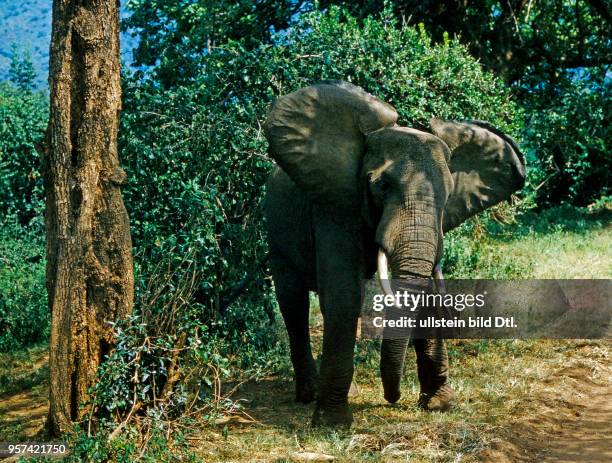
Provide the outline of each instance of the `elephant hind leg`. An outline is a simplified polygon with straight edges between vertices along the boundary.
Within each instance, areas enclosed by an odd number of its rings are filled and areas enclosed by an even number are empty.
[[[449,369],[448,355],[446,345],[444,339],[415,339],[413,341],[417,359],[417,371],[421,389],[419,400],[419,405],[426,410],[433,411],[446,411],[454,405],[456,398],[453,390],[448,383]]]
[[[303,403],[309,403],[315,400],[318,378],[316,364],[312,355],[309,328],[309,304],[308,289],[304,286],[302,277],[279,258],[272,258],[270,263],[274,278],[276,294],[280,309],[288,334],[296,385],[296,401]]]

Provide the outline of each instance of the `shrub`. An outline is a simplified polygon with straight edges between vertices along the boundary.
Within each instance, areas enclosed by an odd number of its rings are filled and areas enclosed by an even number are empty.
[[[9,83],[1,83],[0,88],[0,216],[15,215],[21,224],[27,224],[34,216],[42,214],[43,186],[39,163],[39,156],[34,145],[41,140],[45,129],[48,115],[47,97],[41,92],[33,92],[26,88],[20,89]]]
[[[77,429],[70,442],[71,454],[68,461],[198,461],[190,451],[187,439],[223,415],[239,415],[243,412],[240,404],[232,400],[231,395],[237,386],[229,387],[224,382],[229,379],[251,379],[278,367],[275,363],[280,356],[279,350],[259,351],[256,362],[249,368],[244,362],[254,342],[244,338],[247,346],[238,358],[230,355],[233,345],[225,339],[223,327],[202,321],[201,307],[190,302],[199,277],[192,255],[177,263],[170,252],[168,257],[154,267],[150,275],[137,274],[137,298],[135,304],[136,314],[129,319],[119,321],[114,327],[116,345],[98,370],[99,379],[91,392],[90,403],[93,412]],[[84,429],[96,431],[94,438]]]
[[[45,283],[44,241],[39,232],[40,227],[24,228],[12,221],[0,223],[0,352],[12,351],[39,342],[46,341],[49,334],[50,315],[48,310]]]
[[[609,122],[612,117],[612,84],[606,75],[588,77],[575,75],[564,83],[552,98],[539,97],[544,100],[538,105],[538,95],[534,106],[529,112],[530,116],[526,126],[525,131],[531,168],[529,175],[529,180],[534,201],[540,206],[550,206],[565,202],[577,206],[587,206],[602,196],[610,195],[612,186],[610,182],[612,167],[612,159],[610,155],[612,135]]]

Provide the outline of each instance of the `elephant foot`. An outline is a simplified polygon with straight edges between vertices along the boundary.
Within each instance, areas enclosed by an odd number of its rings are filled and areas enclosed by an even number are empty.
[[[401,397],[401,393],[400,384],[401,378],[394,375],[394,376],[384,375],[382,375],[382,380],[384,395],[385,400],[391,404],[396,403]]]
[[[296,401],[300,403],[307,404],[313,402],[316,398],[317,392],[316,381],[312,379],[307,379],[309,380],[296,381]]]
[[[323,408],[320,406],[316,407],[312,420],[312,426],[317,427],[327,426],[334,427],[345,427],[347,428],[351,426],[353,420],[352,413],[347,403],[341,406],[332,408]]]
[[[456,401],[456,396],[452,388],[448,384],[444,384],[433,393],[421,392],[418,403],[421,408],[428,411],[446,411],[453,407]]]
[[[391,404],[395,404],[401,397],[401,393],[399,389],[400,388],[395,388],[391,390],[384,389],[384,396],[385,400]]]

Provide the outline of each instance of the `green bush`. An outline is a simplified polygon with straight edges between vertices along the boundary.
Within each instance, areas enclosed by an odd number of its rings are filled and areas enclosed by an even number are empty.
[[[40,227],[28,228],[22,227],[14,222],[0,223],[0,352],[13,351],[31,344],[48,340],[50,316],[48,309],[45,282],[44,240],[40,235]]]
[[[529,180],[535,204],[546,207],[566,202],[576,206],[587,206],[601,197],[611,194],[612,155],[610,156],[612,133],[609,122],[612,118],[612,81],[604,75],[587,77],[577,75],[566,81],[552,97],[540,96],[543,101],[539,106],[537,93],[534,107],[529,110],[529,117],[525,129],[530,165]]]
[[[191,301],[199,276],[192,256],[186,256],[179,263],[171,252],[165,260],[152,267],[152,274],[137,273],[137,297],[135,303],[135,315],[129,319],[119,321],[114,327],[116,346],[105,359],[98,372],[99,379],[91,391],[90,404],[95,412],[87,417],[77,428],[70,443],[71,454],[67,461],[198,461],[190,450],[187,439],[221,416],[241,414],[241,404],[232,400],[232,389],[225,385],[226,380],[254,378],[279,369],[278,361],[281,357],[281,350],[273,329],[268,328],[267,333],[271,338],[270,349],[253,349],[257,342],[242,335],[244,347],[235,356],[230,355],[237,350],[233,338],[226,338],[223,322],[202,321],[202,308]],[[83,429],[95,429],[95,437],[89,436]],[[229,322],[231,329],[239,325]]]
[[[472,219],[446,235],[444,245],[444,256],[441,264],[446,278],[461,279],[520,279],[529,278],[531,270],[525,263],[519,261],[511,256],[508,256],[491,235],[496,226],[489,216],[482,219]]]

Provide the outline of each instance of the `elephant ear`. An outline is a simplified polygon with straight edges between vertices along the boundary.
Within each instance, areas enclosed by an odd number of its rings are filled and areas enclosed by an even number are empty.
[[[393,107],[369,94],[359,87],[345,82],[335,81],[324,81],[276,99],[269,112],[264,127],[270,154],[278,164],[307,195],[313,201],[344,210],[354,211],[359,205],[359,173],[365,146],[365,134],[396,122],[397,114]]]
[[[525,178],[525,159],[514,140],[485,121],[468,121],[462,122],[431,119],[430,124],[433,133],[447,144],[451,152],[449,166],[454,182],[454,188],[448,199],[444,213],[443,229],[445,232],[454,228],[470,217],[504,200],[509,199],[512,193],[522,188]]]

